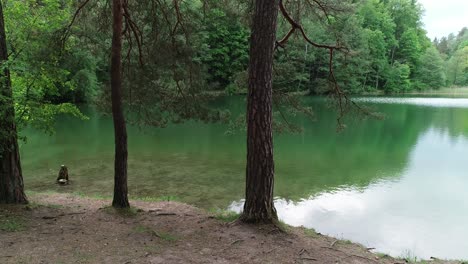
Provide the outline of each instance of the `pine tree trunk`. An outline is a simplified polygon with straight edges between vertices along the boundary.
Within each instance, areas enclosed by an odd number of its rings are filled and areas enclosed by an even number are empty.
[[[0,203],[28,203],[24,191],[24,187],[22,175],[17,137],[17,133],[14,115],[14,107],[12,95],[12,90],[9,70],[4,65],[8,60],[8,56],[2,3],[0,0],[0,69],[3,68],[0,72]]]
[[[272,126],[272,70],[274,47],[276,39],[276,30],[278,11],[278,5],[277,1],[271,0],[257,0],[255,5],[250,46],[249,83],[247,114],[247,155],[246,178],[246,199],[243,212],[240,219],[245,222],[260,223],[258,222],[269,223],[274,222],[277,218],[276,212],[273,201],[274,177],[273,143]]]
[[[114,185],[114,195],[112,205],[114,207],[125,208],[130,206],[128,201],[127,192],[128,194],[127,183],[127,135],[122,103],[122,65],[121,61],[123,12],[122,5],[122,0],[113,0],[113,32],[111,56],[111,90],[112,110],[114,126],[115,144]]]

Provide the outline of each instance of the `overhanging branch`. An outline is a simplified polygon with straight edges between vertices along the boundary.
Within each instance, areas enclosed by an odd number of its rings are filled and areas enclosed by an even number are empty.
[[[70,34],[71,30],[71,28],[75,22],[78,16],[82,10],[90,1],[91,0],[84,0],[78,7],[73,16],[71,21],[70,22],[67,27],[65,27],[64,33],[61,40],[62,44],[62,49],[64,48],[66,41],[68,38]]]
[[[360,106],[351,100],[347,95],[340,87],[338,83],[334,72],[333,65],[334,52],[337,50],[347,53],[349,52],[348,48],[342,46],[338,43],[335,45],[320,44],[315,42],[310,38],[307,35],[301,24],[295,21],[284,6],[283,0],[279,0],[279,8],[283,16],[291,26],[291,28],[283,38],[276,42],[276,48],[284,46],[296,30],[298,30],[306,42],[317,48],[328,49],[329,53],[329,79],[333,95],[336,99],[339,111],[337,119],[339,128],[343,128],[342,120],[347,110],[350,105],[354,107],[366,115],[373,115],[373,113]],[[317,0],[313,0],[325,14],[328,20],[328,12],[323,4]]]

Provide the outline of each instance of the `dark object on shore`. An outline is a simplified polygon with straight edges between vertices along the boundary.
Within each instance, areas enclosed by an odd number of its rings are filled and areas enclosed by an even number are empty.
[[[69,179],[68,170],[66,166],[65,165],[61,165],[61,168],[59,172],[58,177],[56,181],[57,185],[58,184],[64,185],[69,183]]]

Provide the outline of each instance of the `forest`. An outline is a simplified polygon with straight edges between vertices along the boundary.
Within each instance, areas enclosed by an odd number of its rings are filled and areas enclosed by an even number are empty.
[[[355,156],[337,159],[337,168],[344,169],[342,176],[329,166],[320,183],[304,180],[313,191],[310,197],[323,195],[318,189],[330,190],[352,180],[354,188],[372,187],[376,177],[383,181],[394,176],[377,176],[381,168],[392,175],[405,172],[404,164],[411,162],[411,150],[424,137],[446,125],[449,136],[464,135],[464,122],[455,122],[462,113],[422,114],[414,105],[425,105],[418,100],[402,99],[405,106],[382,109],[394,115],[383,121],[383,115],[366,106],[368,95],[373,105],[382,97],[385,105],[395,97],[468,87],[468,27],[459,28],[445,37],[429,39],[423,23],[424,7],[415,0],[230,0],[139,0],[0,0],[0,204],[13,204],[13,207],[0,208],[0,248],[2,235],[16,243],[15,236],[7,232],[19,211],[14,205],[26,206],[24,218],[60,221],[60,225],[67,225],[64,219],[83,214],[93,223],[106,219],[121,228],[118,240],[124,240],[127,229],[162,241],[163,253],[131,254],[136,263],[185,263],[194,253],[182,245],[166,243],[180,238],[149,228],[147,217],[158,211],[157,216],[185,215],[177,221],[165,220],[159,223],[179,232],[194,232],[194,223],[204,223],[205,215],[181,203],[142,204],[130,195],[142,191],[132,183],[139,160],[132,153],[132,141],[146,136],[135,136],[134,127],[184,132],[183,125],[204,129],[203,125],[223,124],[223,135],[240,130],[242,151],[231,145],[242,165],[243,180],[231,185],[231,177],[225,185],[244,189],[239,206],[237,193],[215,193],[208,203],[229,198],[220,207],[234,209],[235,215],[221,211],[207,219],[230,220],[221,228],[228,234],[241,237],[226,243],[246,249],[256,247],[247,238],[268,237],[261,253],[295,239],[282,255],[261,255],[256,250],[242,257],[236,249],[229,249],[227,263],[308,263],[312,261],[340,263],[399,263],[395,254],[374,255],[373,247],[348,246],[345,239],[335,239],[307,229],[292,229],[281,221],[276,206],[291,195],[294,206],[308,199],[297,182],[280,178],[281,186],[275,186],[275,175],[284,176],[285,152],[301,160],[308,156],[318,172],[331,161],[319,158],[322,154],[337,158],[337,151],[329,146],[350,146]],[[47,192],[36,194],[36,186],[45,186],[40,170],[31,171],[29,156],[24,171],[21,160],[39,133],[53,137],[66,118],[93,125],[95,112],[112,119],[112,126],[105,129],[106,137],[112,137],[112,165],[102,152],[103,159],[90,162],[107,162],[100,177],[108,179],[105,186],[113,186],[111,201],[102,199],[87,212],[66,211],[50,217],[64,206],[70,210],[70,199],[58,208],[35,204],[52,198]],[[302,151],[288,153],[282,136],[276,143],[276,137],[284,132],[303,136]],[[82,183],[69,181],[67,167],[62,165],[57,184],[70,184],[76,194]],[[206,250],[203,245],[214,239],[217,233],[208,233],[188,243],[196,244],[195,252]],[[366,123],[377,136],[351,126],[356,123],[349,116],[386,124]],[[316,133],[321,152],[307,153],[307,133]],[[116,210],[118,217],[137,216],[131,227],[108,217],[110,210]],[[128,260],[116,253],[113,259],[103,261],[102,256],[89,256],[89,263],[114,263]],[[329,123],[318,122],[329,131],[309,125],[317,110]],[[439,101],[429,103],[457,109],[465,107],[463,102]],[[421,250],[416,257],[409,254],[399,259],[415,261],[433,256]],[[36,262],[0,251],[0,263],[3,257],[28,263]],[[169,258],[171,246],[184,251],[182,260]],[[393,148],[391,131],[402,132],[406,133]],[[142,260],[152,254],[163,254],[162,262]],[[171,182],[170,176],[161,186],[192,182],[184,179]],[[161,154],[155,164],[180,157]],[[215,263],[212,258],[195,259],[193,263]],[[447,258],[465,258],[447,251],[440,253]],[[211,230],[218,228],[215,222],[207,222],[204,227]],[[113,233],[101,225],[96,234]],[[316,249],[318,245],[336,253],[328,254]],[[376,154],[367,157],[363,144]],[[194,165],[185,171],[187,178],[198,165]],[[353,163],[364,164],[363,160],[370,161],[361,167],[351,167]],[[179,194],[190,187],[173,188]],[[330,99],[325,107],[316,100]],[[36,183],[29,193],[27,181]],[[143,188],[161,189],[157,183]],[[87,200],[79,200],[75,202],[86,207]],[[315,237],[318,242],[311,242],[304,237]],[[138,248],[141,237],[134,238]],[[287,193],[288,187],[298,193]],[[211,244],[211,250],[222,250]],[[51,261],[64,261],[58,257]]]
[[[345,91],[352,94],[380,92],[389,93],[398,93],[445,87],[467,85],[466,64],[467,29],[463,28],[447,37],[431,40],[427,37],[421,21],[424,11],[416,1],[326,1],[327,19],[314,1],[291,1],[285,3],[293,16],[299,18],[306,32],[318,43],[331,44],[337,43],[347,48],[347,52],[337,54],[334,64],[337,78]],[[190,83],[191,89],[200,89],[206,91],[223,91],[229,94],[245,93],[252,5],[249,1],[207,1],[182,1],[176,9],[171,1],[149,1],[129,7],[133,14],[132,20],[141,31],[138,36],[140,43],[127,37],[124,44],[126,74],[136,79],[125,79],[130,85],[124,89],[133,89],[135,99],[149,82],[157,82],[160,89],[170,90],[177,79],[182,84]],[[108,60],[110,53],[111,30],[109,13],[110,7],[106,1],[92,1],[74,17],[77,7],[75,1],[52,0],[39,2],[5,1],[5,23],[10,54],[13,87],[16,100],[28,102],[32,112],[36,103],[47,103],[50,112],[70,110],[64,103],[81,103],[106,99],[106,87],[110,86]],[[328,55],[326,50],[317,49],[297,37],[292,37],[286,47],[279,49],[275,56],[275,88],[295,92],[299,91],[314,94],[327,93]],[[280,36],[289,30],[289,23],[280,17],[277,31]],[[145,67],[140,69],[138,55],[140,47]],[[152,14],[157,11],[162,12],[158,17]],[[125,91],[124,96],[129,97],[131,91]]]

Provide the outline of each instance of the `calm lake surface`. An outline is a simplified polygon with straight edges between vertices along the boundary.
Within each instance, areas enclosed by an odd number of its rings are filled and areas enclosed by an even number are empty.
[[[316,121],[303,118],[293,119],[305,128],[303,134],[281,134],[275,136],[276,182],[275,187],[276,205],[280,218],[290,225],[312,227],[321,233],[358,242],[394,256],[412,255],[424,258],[433,257],[468,260],[468,98],[393,98],[375,97],[355,99],[362,104],[370,105],[386,116],[385,120],[362,120],[357,118],[346,120],[347,128],[342,132],[336,133],[336,115],[321,98],[309,98],[305,101],[314,108]],[[129,189],[131,198],[166,196],[209,209],[214,208],[241,210],[244,190],[245,156],[245,132],[227,135],[226,126],[219,124],[205,124],[191,122],[162,129],[143,129],[129,126]],[[49,135],[28,129],[22,133],[29,139],[20,145],[26,188],[35,191],[51,191],[81,193],[88,195],[111,196],[113,185],[113,132],[111,119],[91,110],[86,110],[90,120],[84,121],[66,117],[58,119],[55,135]],[[61,164],[67,164],[73,184],[60,188],[54,182]],[[242,98],[231,98],[220,101],[234,112],[243,111],[245,103]]]

